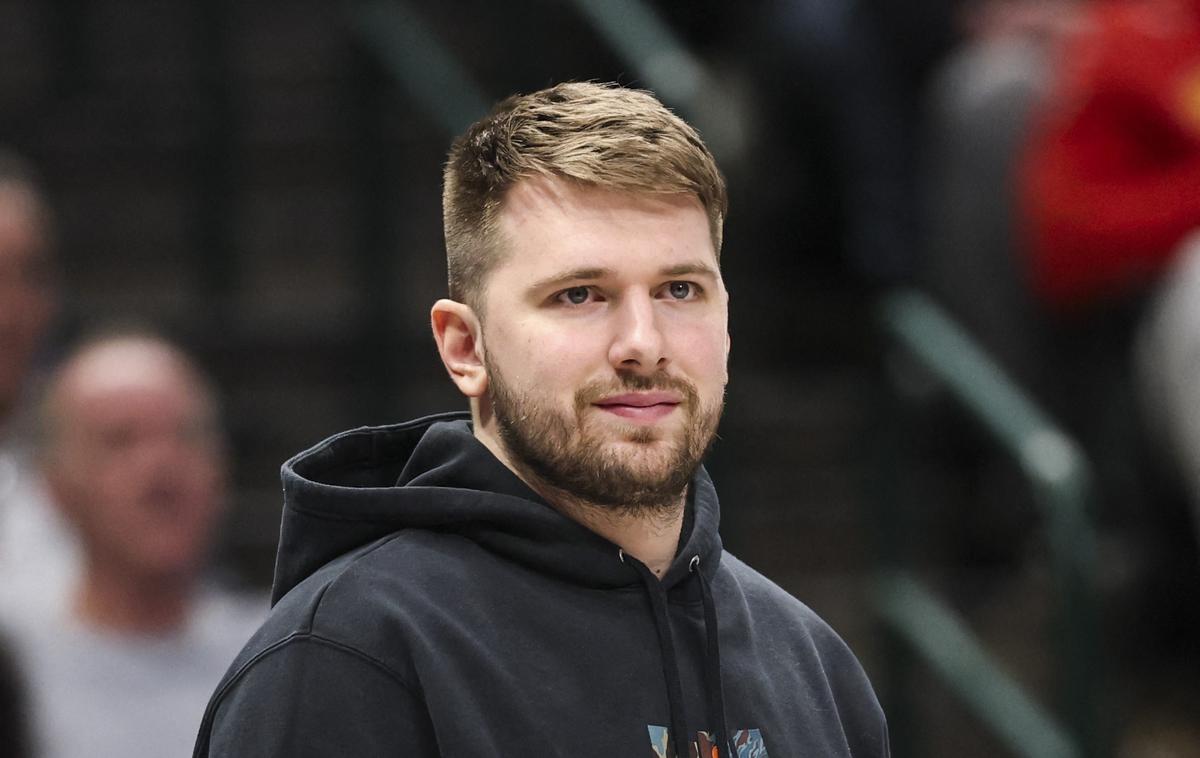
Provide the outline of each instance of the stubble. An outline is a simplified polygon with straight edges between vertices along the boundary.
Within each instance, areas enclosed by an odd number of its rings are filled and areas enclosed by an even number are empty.
[[[516,391],[494,364],[488,364],[489,394],[500,437],[521,474],[584,505],[597,507],[616,515],[657,516],[678,507],[694,473],[714,439],[724,402],[705,407],[691,382],[661,373],[649,376],[622,372],[612,381],[596,381],[577,390],[571,412],[561,411],[525,392]],[[683,428],[671,440],[663,429],[630,424],[613,435],[613,427],[588,417],[599,412],[593,404],[603,398],[629,391],[671,391],[683,398],[676,412],[684,414]]]

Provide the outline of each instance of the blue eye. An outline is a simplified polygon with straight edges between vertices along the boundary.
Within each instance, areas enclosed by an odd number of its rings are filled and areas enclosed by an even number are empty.
[[[585,286],[578,286],[569,288],[560,293],[560,298],[574,305],[580,305],[587,302],[591,294],[590,288]]]
[[[684,300],[695,294],[695,287],[691,282],[677,281],[669,282],[668,291],[671,297],[675,299]]]

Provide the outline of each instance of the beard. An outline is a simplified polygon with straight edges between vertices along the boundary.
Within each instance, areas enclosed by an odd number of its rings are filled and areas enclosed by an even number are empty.
[[[596,381],[576,391],[572,412],[563,412],[525,392],[519,392],[506,382],[496,366],[487,361],[490,398],[500,437],[517,467],[534,480],[574,499],[618,513],[643,514],[663,511],[677,506],[714,437],[723,408],[723,398],[709,406],[703,405],[692,383],[660,373],[650,376],[623,373],[611,382]],[[684,414],[684,425],[670,441],[663,436],[671,432],[632,424],[625,429],[609,424],[589,424],[584,415],[596,412],[592,403],[621,392],[663,390],[676,392],[683,398],[677,410]]]

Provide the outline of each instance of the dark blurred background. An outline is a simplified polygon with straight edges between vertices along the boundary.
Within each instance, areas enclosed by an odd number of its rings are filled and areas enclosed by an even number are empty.
[[[221,566],[248,585],[269,584],[280,508],[279,465],[285,458],[341,429],[465,407],[436,359],[427,309],[446,290],[440,209],[441,164],[452,137],[500,97],[570,79],[612,80],[649,88],[701,130],[728,176],[731,202],[722,264],[731,294],[732,363],[728,410],[709,466],[722,494],[726,546],[822,613],[859,653],[886,701],[899,757],[1022,755],[920,657],[889,615],[880,570],[904,566],[965,622],[999,665],[1070,732],[1081,722],[1100,735],[1077,755],[1200,756],[1195,533],[1176,474],[1148,465],[1127,364],[1135,305],[1120,302],[1085,320],[1048,314],[1023,284],[1008,183],[1030,108],[1053,67],[1043,59],[1055,21],[997,18],[1024,3],[957,0],[764,0],[760,2],[555,0],[419,2],[62,0],[0,0],[0,141],[37,165],[57,216],[58,255],[67,307],[44,363],[73,336],[100,322],[131,319],[162,326],[198,355],[221,389],[233,454],[236,501],[222,541]],[[1087,519],[1097,549],[1081,580],[1096,612],[1075,615],[1084,631],[1062,631],[1064,593],[1037,493],[1011,454],[888,326],[892,293],[917,291],[964,327],[1095,466]],[[1078,633],[1091,665],[1087,716],[1073,717],[1061,636]],[[1004,72],[998,84],[971,66],[997,37],[1034,43],[1039,55],[1018,52],[987,70]],[[942,629],[924,637],[948,647]]]

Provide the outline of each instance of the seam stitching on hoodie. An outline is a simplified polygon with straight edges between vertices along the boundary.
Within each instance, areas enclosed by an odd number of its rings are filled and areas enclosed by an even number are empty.
[[[315,617],[328,590],[345,572],[344,571],[321,587],[310,612],[304,630],[294,631],[255,654],[218,688],[206,709],[202,724],[204,750],[207,754],[212,720],[219,706],[236,684],[240,682],[253,666],[268,656],[296,641],[311,640],[354,655],[371,664],[403,688],[412,697],[424,703],[424,697],[397,672],[382,662],[350,646],[316,634],[312,630]],[[391,537],[357,558],[346,569],[385,544],[390,543],[397,535]]]
[[[394,680],[414,698],[424,702],[423,696],[399,673],[382,661],[348,644],[310,632],[305,636],[315,641],[359,658],[369,663]]]
[[[371,664],[397,683],[411,696],[424,702],[424,698],[397,672],[382,662],[350,646],[308,631],[295,631],[256,654],[240,668],[221,688],[214,698],[213,705],[223,701],[231,689],[260,661],[295,642],[312,641],[349,653]]]
[[[396,540],[404,532],[402,528],[382,538],[373,546],[356,556],[331,578],[321,586],[313,602],[307,618],[307,632],[312,633],[313,628],[317,614],[321,611],[325,595],[330,590],[332,586],[340,581],[358,564],[378,550]]]

